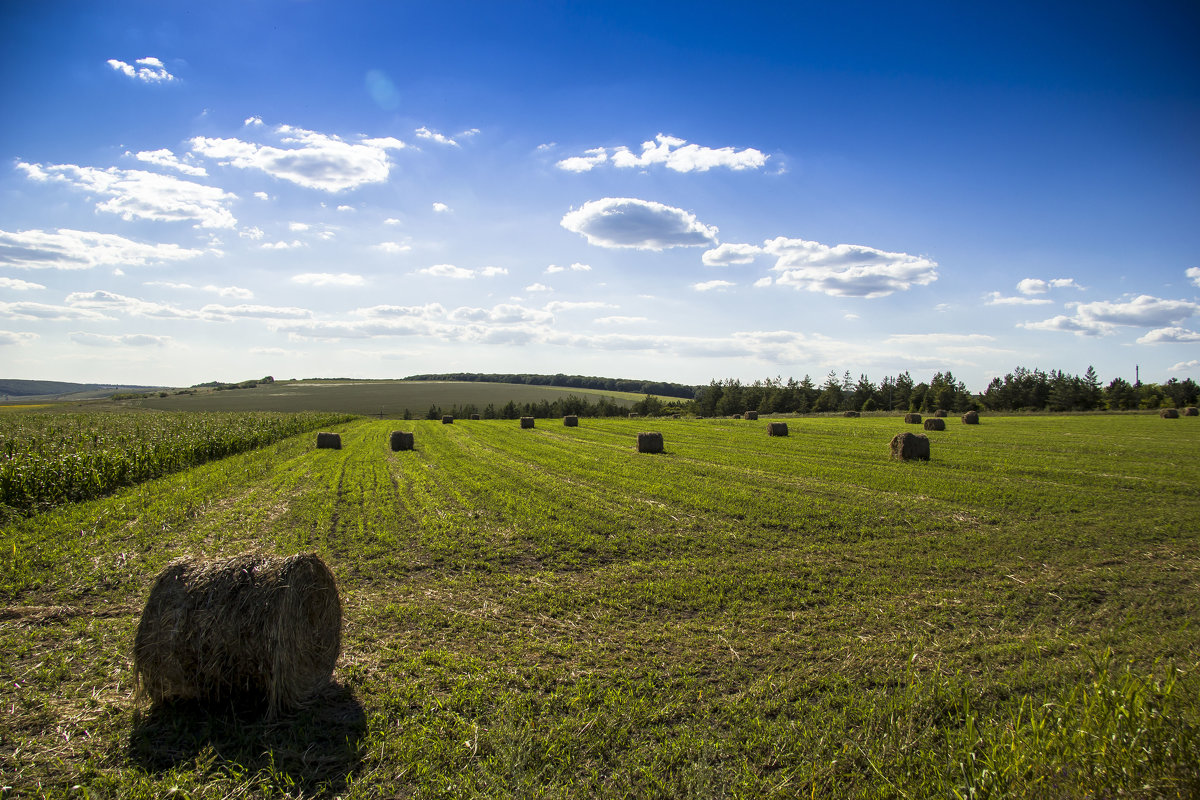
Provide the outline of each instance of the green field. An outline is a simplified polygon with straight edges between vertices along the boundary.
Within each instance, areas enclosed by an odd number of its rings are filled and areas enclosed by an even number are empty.
[[[130,405],[155,409],[187,411],[323,411],[373,415],[383,414],[385,418],[400,419],[407,408],[413,417],[423,418],[430,405],[444,407],[474,405],[481,410],[489,404],[501,407],[510,401],[520,404],[546,400],[550,402],[573,395],[594,402],[603,396],[618,404],[629,406],[642,399],[645,395],[574,388],[476,382],[401,381],[295,381],[260,385],[254,388],[219,391],[203,391],[193,395],[172,395],[129,401]]]
[[[931,463],[889,461],[888,440],[908,427],[897,418],[790,418],[787,438],[767,438],[764,421],[583,419],[577,429],[542,419],[529,431],[510,421],[442,423],[361,420],[340,425],[343,450],[316,450],[309,434],[6,525],[0,536],[0,796],[109,797],[1047,797],[1195,797],[1200,782],[1200,419],[1095,415],[995,417],[933,433]],[[334,685],[310,708],[277,723],[190,708],[149,709],[134,698],[130,660],[133,633],[155,573],[178,555],[232,555],[251,548],[321,554],[337,576],[344,606],[344,640]],[[666,454],[636,454],[634,434],[649,429],[664,433]],[[415,433],[417,450],[392,454],[386,436],[397,426]]]

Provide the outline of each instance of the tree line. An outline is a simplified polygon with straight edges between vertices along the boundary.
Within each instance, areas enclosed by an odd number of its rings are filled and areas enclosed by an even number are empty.
[[[637,393],[691,399],[694,395],[696,387],[684,384],[656,381],[610,378],[591,376],[556,374],[495,374],[473,373],[445,373],[441,374],[423,374],[408,376],[403,380],[416,381],[464,381],[504,383],[575,388],[597,389],[607,391]]]

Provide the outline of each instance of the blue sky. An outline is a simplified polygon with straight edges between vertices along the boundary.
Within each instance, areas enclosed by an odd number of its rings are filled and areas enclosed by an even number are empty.
[[[948,369],[975,390],[1018,365],[1080,373],[1093,364],[1102,378],[1200,379],[1200,11],[1194,3],[877,3],[665,4],[312,2],[162,3],[0,3],[3,120],[0,130],[0,372],[8,377],[178,385],[253,377],[397,377],[420,372],[562,372],[700,383],[712,379],[864,373],[875,380],[907,370],[919,380]]]

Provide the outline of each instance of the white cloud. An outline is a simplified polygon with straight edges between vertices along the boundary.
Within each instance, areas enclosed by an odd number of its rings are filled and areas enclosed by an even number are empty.
[[[310,226],[306,223],[298,222],[291,222],[288,224],[289,230],[296,232],[301,232],[309,230]]]
[[[660,251],[666,248],[715,245],[718,229],[699,222],[695,215],[681,209],[654,202],[631,198],[605,198],[590,202],[565,214],[560,223],[566,229],[584,236],[590,244],[608,248],[630,248]]]
[[[478,270],[478,274],[483,277],[495,277],[504,275],[508,275],[508,269],[503,267],[491,266],[486,266]]]
[[[17,291],[26,291],[46,288],[44,285],[13,278],[0,277],[0,289],[5,289]]]
[[[426,127],[421,127],[415,131],[415,135],[421,139],[449,146],[458,147],[458,142],[451,138],[445,136],[439,132],[433,131]],[[466,135],[472,135],[469,131]]]
[[[263,239],[265,235],[264,231],[257,227],[251,227],[238,232],[239,237],[254,240],[259,240]]]
[[[544,310],[553,313],[576,310],[585,309],[619,308],[618,306],[600,301],[551,301],[544,306]]]
[[[0,318],[27,320],[57,321],[68,320],[105,321],[112,321],[114,318],[92,310],[56,305],[28,302],[17,302],[13,303],[0,303]]]
[[[1200,342],[1200,332],[1194,331],[1180,327],[1164,327],[1152,330],[1136,340],[1140,344],[1163,343],[1191,343]]]
[[[735,284],[731,282],[723,280],[712,280],[693,284],[691,285],[694,290],[703,292],[726,287],[734,286]]]
[[[257,116],[253,116],[248,118],[244,122],[244,126],[249,127],[254,127],[263,126],[264,124],[263,120]]]
[[[844,319],[848,321],[853,321],[859,319],[860,315],[853,313],[845,313],[843,316]]]
[[[1185,275],[1198,287],[1200,287],[1200,267],[1192,267],[1185,270]]]
[[[450,264],[438,264],[427,268],[417,270],[417,274],[424,274],[436,277],[442,277],[456,279],[469,279],[475,277],[475,273],[472,270],[455,266]]]
[[[544,272],[547,274],[555,274],[563,272],[567,269],[561,266],[551,264],[553,265],[548,266]]]
[[[763,248],[754,245],[726,243],[705,252],[702,256],[702,263],[708,266],[724,266],[746,264],[752,263],[757,257],[765,252]]]
[[[263,243],[260,246],[261,249],[270,250],[287,250],[308,247],[307,243],[299,240],[294,240],[289,242],[281,241]]]
[[[200,228],[233,228],[237,221],[227,207],[237,196],[221,189],[170,176],[138,170],[102,169],[72,165],[40,165],[21,162],[16,165],[33,180],[40,182],[62,182],[90,193],[109,198],[95,205],[98,210],[120,215],[125,220],[143,219],[155,221],[195,221]]]
[[[648,321],[648,317],[638,316],[627,316],[613,315],[594,319],[593,322],[603,325],[613,325],[634,324]]]
[[[771,286],[774,282],[773,278],[770,276],[765,276],[758,279],[753,283],[753,288],[763,288]]]
[[[447,204],[440,202],[433,202],[432,205],[432,209],[434,212],[441,213],[449,212],[451,210]]]
[[[552,288],[541,283],[535,283],[525,287],[523,291],[530,292],[553,292]]]
[[[285,147],[265,145],[233,138],[219,138],[196,137],[191,140],[192,149],[199,154],[237,168],[259,170],[275,178],[288,181],[304,187],[334,193],[368,184],[386,182],[392,165],[387,151],[405,148],[405,143],[393,138],[360,139],[357,143],[348,142],[337,136],[281,125],[274,130]]]
[[[1116,325],[1141,326],[1164,326],[1182,321],[1200,311],[1200,304],[1179,300],[1167,300],[1145,295],[1141,295],[1128,302],[1118,302],[1100,301],[1077,305],[1076,314],[1082,321]]]
[[[335,209],[339,212],[355,212],[356,210],[353,206],[347,205],[338,205]]]
[[[927,258],[901,253],[888,252],[865,246],[841,244],[832,247],[811,241],[778,237],[764,243],[763,251],[778,258],[772,270],[780,273],[776,279],[777,284],[834,296],[881,297],[919,285],[927,285],[937,280],[937,263]]]
[[[181,161],[171,150],[163,148],[155,151],[141,151],[133,155],[137,160],[178,171],[184,174],[200,177],[207,176],[207,171],[202,167]]]
[[[21,344],[38,338],[36,334],[24,332],[17,332],[4,330],[0,330],[0,346]]]
[[[1099,323],[1085,321],[1078,318],[1064,315],[1055,315],[1057,316],[1038,322],[1028,322],[1020,323],[1016,326],[1029,330],[1071,332],[1081,336],[1092,336],[1105,335],[1111,332],[1112,326]]]
[[[445,316],[445,309],[440,303],[432,303],[421,306],[407,306],[381,305],[357,309],[351,313],[356,315],[375,319],[386,318],[404,318],[437,319]]]
[[[326,286],[365,286],[365,280],[363,276],[355,274],[345,273],[334,274],[328,273],[304,273],[293,276],[292,281],[299,284],[319,287]]]
[[[237,299],[249,299],[253,297],[253,292],[244,288],[233,286],[223,287],[210,284],[199,288],[199,290],[216,294],[222,297]],[[145,281],[142,285],[179,290],[195,290],[198,288],[190,284],[167,281]]]
[[[145,244],[112,234],[63,229],[47,231],[37,229],[18,232],[0,231],[0,265],[26,269],[47,269],[74,270],[116,265],[139,266],[171,261],[185,261],[202,255],[203,251],[183,248],[173,244]]]
[[[892,344],[902,347],[925,346],[969,345],[978,345],[982,343],[995,341],[995,337],[989,335],[979,334],[933,333],[929,334],[894,334],[883,341],[887,344]]]
[[[262,191],[255,191],[253,194],[254,197],[261,200],[269,200],[270,198],[269,193]]]
[[[398,242],[382,242],[372,247],[386,253],[395,254],[410,251],[412,248],[410,244]]]
[[[575,262],[570,265],[570,270],[578,272],[587,272],[592,270],[591,266],[583,263]]]
[[[155,57],[147,57],[135,60],[134,65],[115,59],[109,59],[106,63],[112,68],[130,78],[147,83],[162,83],[174,81],[178,79],[166,70],[162,61]]]
[[[388,218],[384,220],[383,224],[392,226],[399,225],[403,224],[403,221],[397,218]]]
[[[161,319],[198,319],[202,317],[201,313],[194,311],[101,290],[96,290],[91,292],[76,292],[67,296],[66,301],[70,306],[77,309],[110,311],[124,313],[134,316]]]
[[[103,347],[145,347],[149,346],[160,347],[171,343],[171,337],[142,334],[109,335],[81,332],[74,332],[70,334],[70,339],[75,343],[86,346]]]
[[[679,172],[704,172],[716,167],[724,167],[734,170],[757,169],[762,167],[769,157],[756,149],[750,148],[739,151],[731,147],[716,149],[688,143],[682,139],[658,133],[654,141],[643,142],[641,154],[634,154],[626,145],[614,148],[610,157],[606,148],[599,147],[586,150],[583,155],[566,158],[557,162],[556,166],[561,169],[574,172],[585,172],[608,162],[619,168],[642,168],[657,164],[663,164],[669,169]]]
[[[1048,281],[1034,278],[1027,278],[1018,282],[1017,289],[1020,293],[1026,295],[1047,293],[1052,288],[1071,288],[1082,289],[1072,278],[1062,278],[1052,279]]]
[[[308,310],[294,307],[282,307],[244,304],[233,306],[211,304],[203,307],[200,312],[210,318],[226,319],[241,318],[279,320],[306,319],[312,317],[312,312]]]
[[[1053,300],[1042,298],[1034,298],[1023,296],[1004,296],[999,292],[992,292],[987,295],[986,305],[1038,305],[1053,304]]]
[[[1168,371],[1174,372],[1189,371],[1198,367],[1200,367],[1200,360],[1193,359],[1191,360],[1178,362],[1169,367]]]

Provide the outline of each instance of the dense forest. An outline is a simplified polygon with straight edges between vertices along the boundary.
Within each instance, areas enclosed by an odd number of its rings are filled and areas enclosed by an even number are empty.
[[[579,388],[657,395],[689,399],[693,397],[697,387],[676,383],[642,380],[619,379],[591,376],[556,374],[493,374],[471,373],[449,373],[445,374],[423,374],[409,376],[403,380],[418,381],[471,381]]]

